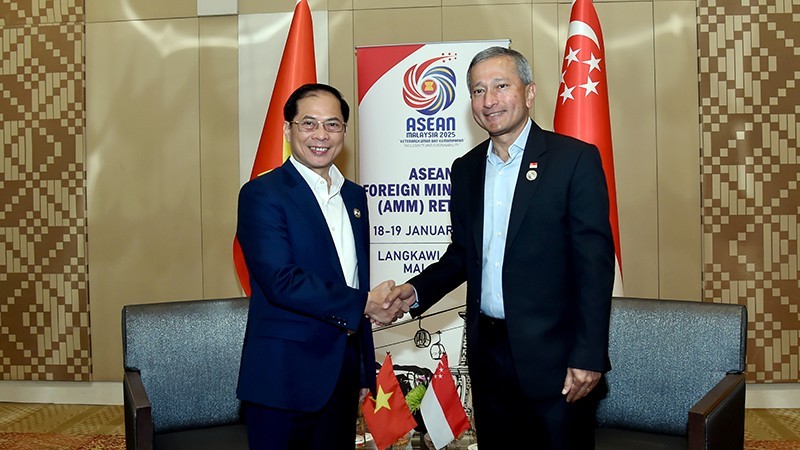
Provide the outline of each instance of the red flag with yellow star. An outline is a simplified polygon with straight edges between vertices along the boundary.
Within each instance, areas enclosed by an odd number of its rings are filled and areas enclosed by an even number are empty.
[[[368,397],[363,404],[363,414],[378,450],[382,450],[390,446],[400,438],[414,428],[417,424],[410,411],[393,370],[393,365],[388,352],[386,357],[377,377],[377,395]]]

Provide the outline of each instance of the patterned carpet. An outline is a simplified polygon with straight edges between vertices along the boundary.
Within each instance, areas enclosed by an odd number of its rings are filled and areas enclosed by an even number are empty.
[[[121,406],[34,404],[0,403],[0,450],[121,450],[125,449],[124,434],[124,412]],[[800,409],[747,409],[745,416],[745,450],[800,450]]]
[[[113,435],[77,435],[42,433],[8,433],[0,432],[0,450],[125,450],[125,436]]]
[[[746,441],[745,450],[800,450],[800,441]]]
[[[0,403],[0,450],[125,450],[124,427],[124,412],[122,406],[72,405]]]
[[[800,410],[796,409],[746,409],[745,414],[745,450],[800,450]]]

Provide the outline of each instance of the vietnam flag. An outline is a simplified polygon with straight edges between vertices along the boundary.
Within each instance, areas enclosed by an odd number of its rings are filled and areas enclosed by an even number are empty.
[[[615,245],[616,263],[613,295],[622,296],[622,264],[614,166],[613,159],[611,131],[603,37],[598,17],[591,0],[576,0],[572,7],[558,96],[556,105],[554,121],[554,131],[570,136],[595,145],[599,150],[608,188],[610,211],[610,221]]]
[[[437,450],[442,448],[457,438],[464,432],[470,428],[469,420],[463,407],[448,365],[447,355],[443,354],[441,359],[424,395],[420,408],[426,428]]]
[[[378,450],[382,450],[388,447],[405,435],[417,425],[407,405],[403,394],[393,370],[393,366],[390,355],[388,353],[376,379],[377,385],[377,397],[370,396],[363,402],[363,411],[364,417]]]
[[[295,7],[293,17],[273,90],[250,177],[252,179],[281,165],[292,153],[283,136],[283,106],[292,92],[302,85],[316,82],[316,73],[312,19],[307,0],[298,0]],[[251,291],[249,276],[238,240],[235,238],[233,247],[234,263],[239,280],[246,296],[250,297]]]

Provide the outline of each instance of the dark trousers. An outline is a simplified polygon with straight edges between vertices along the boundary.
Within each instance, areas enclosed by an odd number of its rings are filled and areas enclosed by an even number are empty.
[[[251,403],[244,403],[244,410],[247,424],[249,447],[253,450],[306,450],[329,449],[354,449],[360,378],[360,354],[356,335],[347,339],[348,343],[341,372],[332,396],[321,410],[313,412],[301,412],[277,409]],[[316,370],[312,366],[307,370]],[[282,370],[279,366],[274,370]]]
[[[480,450],[526,449],[581,450],[594,449],[594,415],[597,401],[591,396],[573,403],[567,403],[563,395],[542,399],[531,399],[523,393],[513,361],[505,321],[500,321],[481,316],[475,351],[470,355],[474,360],[469,361],[477,439]]]

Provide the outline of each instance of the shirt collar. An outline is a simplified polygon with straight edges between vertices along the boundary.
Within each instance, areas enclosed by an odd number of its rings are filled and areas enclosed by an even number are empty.
[[[532,120],[529,118],[525,126],[520,134],[512,144],[509,149],[509,161],[514,159],[523,152],[528,139],[529,134],[532,127]],[[487,154],[487,159],[493,156],[499,160],[499,158],[493,151],[493,144],[490,139]]]
[[[291,155],[289,159],[312,190],[316,191],[320,181],[327,188],[327,182],[318,174],[311,169],[299,162],[294,155]],[[329,169],[329,176],[331,180],[331,185],[327,192],[330,197],[337,195],[340,191],[345,179],[344,177],[335,164],[332,164]]]

